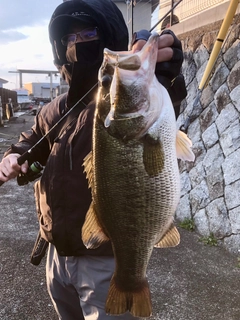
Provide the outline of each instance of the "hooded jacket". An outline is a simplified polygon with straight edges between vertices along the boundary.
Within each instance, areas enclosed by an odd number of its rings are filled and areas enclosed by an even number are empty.
[[[42,177],[35,185],[35,194],[37,211],[40,224],[41,236],[50,242],[54,244],[59,254],[63,256],[94,255],[112,255],[112,250],[110,242],[96,249],[86,249],[82,242],[81,231],[85,216],[91,202],[91,194],[83,167],[83,160],[90,151],[92,143],[92,132],[95,103],[86,98],[84,108],[79,115],[59,136],[58,129],[42,142],[39,148],[34,151],[30,158],[30,163],[37,160],[45,167]],[[82,11],[87,13],[96,21],[102,44],[112,50],[127,50],[128,40],[128,32],[121,12],[111,0],[71,0],[59,5],[53,15],[49,25],[50,40],[53,46],[54,62],[60,68],[69,63],[65,57],[66,48],[62,47],[60,41],[61,34],[57,33],[58,29],[57,19],[65,19],[61,15]],[[97,77],[98,67],[85,69],[79,68],[77,76],[71,80],[69,92],[58,97],[43,107],[36,117],[35,124],[32,129],[21,134],[19,142],[6,153],[16,152],[21,154],[30,149],[42,136],[48,132],[61,117],[87,90],[91,89],[90,83],[97,83]],[[85,87],[87,82],[90,87]],[[78,107],[83,109],[83,104]]]

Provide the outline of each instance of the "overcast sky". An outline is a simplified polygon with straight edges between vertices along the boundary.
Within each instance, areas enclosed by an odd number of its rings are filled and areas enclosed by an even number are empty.
[[[52,14],[56,7],[64,1],[60,0],[0,0],[0,78],[7,80],[10,83],[4,85],[4,88],[13,89],[19,87],[19,78],[17,74],[7,72],[10,71],[16,71],[16,69],[56,70],[53,61],[51,47],[48,36],[48,24]],[[50,80],[47,76],[35,74],[31,75],[23,74],[23,83],[32,82],[50,82]]]

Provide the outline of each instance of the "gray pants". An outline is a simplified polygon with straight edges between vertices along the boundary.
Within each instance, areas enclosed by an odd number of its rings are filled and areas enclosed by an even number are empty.
[[[56,311],[60,319],[65,320],[134,320],[139,319],[128,313],[118,316],[112,316],[106,315],[104,308],[110,281],[114,270],[115,264],[113,257],[103,256],[99,257],[95,256],[65,257],[59,256],[54,246],[50,244],[48,252],[46,268],[47,285],[48,291],[54,305]]]

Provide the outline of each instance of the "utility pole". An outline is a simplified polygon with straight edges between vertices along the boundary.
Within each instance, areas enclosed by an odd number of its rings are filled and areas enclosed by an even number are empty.
[[[48,75],[50,78],[50,98],[52,102],[53,99],[53,83],[52,78],[52,74],[51,71]]]
[[[133,0],[131,2],[131,7],[132,21],[132,36],[134,32],[133,29],[133,21],[134,17],[133,12],[134,4]]]

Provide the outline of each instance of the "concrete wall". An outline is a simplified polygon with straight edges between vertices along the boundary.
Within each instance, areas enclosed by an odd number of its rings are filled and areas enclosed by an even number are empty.
[[[208,84],[201,93],[199,101],[196,100],[199,86],[215,41],[222,23],[221,21],[178,35],[182,42],[184,53],[183,73],[185,77],[188,94],[181,106],[181,113],[178,119],[179,128],[186,119],[190,119],[188,134],[193,143],[193,150],[196,156],[195,163],[187,163],[179,162],[182,186],[180,203],[176,215],[177,220],[193,219],[198,232],[204,236],[208,236],[212,233],[230,252],[238,253],[240,248],[240,125],[240,41],[239,37],[240,25],[240,17],[236,16],[213,71]]]

